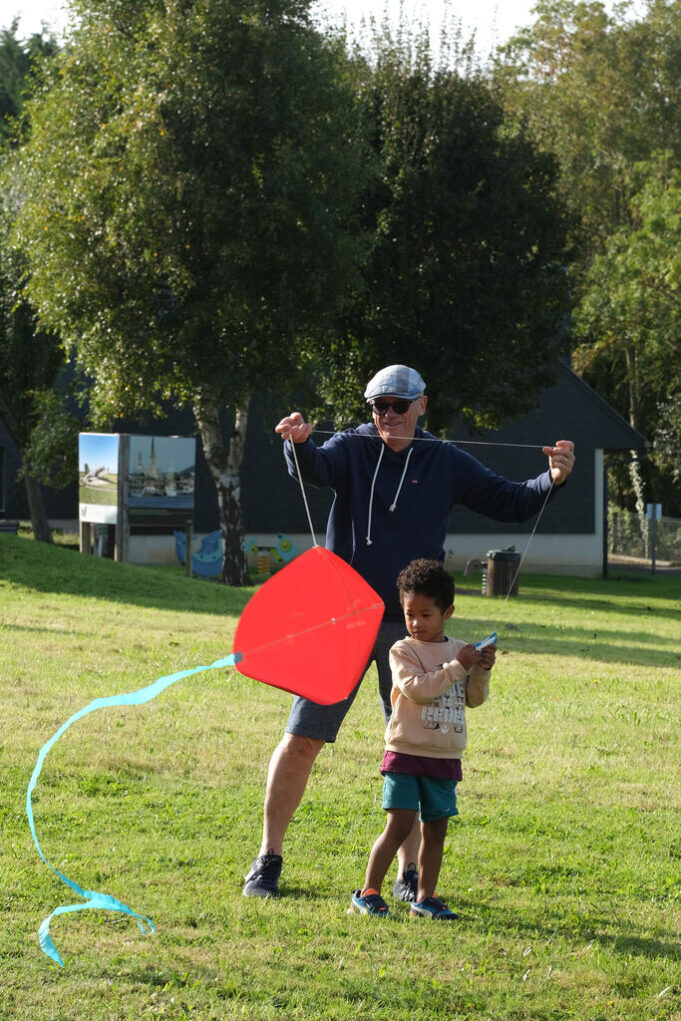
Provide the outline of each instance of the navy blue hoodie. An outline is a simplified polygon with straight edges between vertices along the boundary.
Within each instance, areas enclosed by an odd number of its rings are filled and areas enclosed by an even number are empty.
[[[500,522],[522,522],[538,513],[552,485],[549,471],[523,483],[513,483],[492,472],[467,453],[417,428],[415,442],[401,452],[393,452],[380,438],[374,425],[367,424],[335,434],[319,448],[310,440],[295,446],[303,482],[333,489],[334,498],[327,524],[325,546],[350,563],[381,597],[386,605],[385,620],[403,618],[396,587],[397,574],[415,557],[443,561],[448,522],[453,506],[460,504]],[[283,445],[289,473],[295,477],[295,465],[289,440]]]

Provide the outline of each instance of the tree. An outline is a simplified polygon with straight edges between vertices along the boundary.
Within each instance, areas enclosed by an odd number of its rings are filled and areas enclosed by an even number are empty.
[[[589,381],[638,428],[655,438],[658,408],[666,405],[666,380],[674,378],[677,356],[672,347],[658,344],[650,314],[660,301],[645,278],[638,280],[638,297],[634,300],[631,281],[625,286],[625,263],[633,258],[629,243],[635,244],[639,259],[642,175],[654,173],[654,154],[664,150],[667,167],[681,167],[681,3],[677,0],[646,0],[637,16],[632,2],[616,4],[613,15],[606,14],[603,3],[566,0],[541,0],[535,5],[535,23],[516,37],[501,53],[495,70],[510,114],[525,125],[541,148],[556,154],[560,167],[560,191],[572,210],[579,258],[574,262],[571,283],[577,306],[582,299],[580,343],[575,362]],[[645,473],[637,461],[629,469],[638,504],[642,504]],[[609,299],[606,281],[613,283],[612,306],[606,314]],[[658,475],[656,484],[669,488],[670,475],[666,482]],[[675,503],[681,502],[681,491],[676,487]]]
[[[532,406],[537,390],[551,381],[568,311],[566,221],[555,194],[556,168],[553,158],[538,153],[521,131],[507,133],[502,109],[489,86],[472,71],[465,77],[455,71],[433,71],[425,48],[406,52],[386,37],[378,40],[376,65],[368,70],[361,90],[372,120],[374,147],[382,169],[381,181],[364,198],[365,222],[375,241],[363,272],[363,288],[343,319],[343,340],[332,352],[335,374],[327,389],[336,407],[349,414],[356,410],[357,387],[351,383],[361,372],[365,377],[386,361],[424,366],[433,400],[429,413],[429,427],[441,430],[461,414],[476,426],[491,426]]]
[[[55,337],[37,328],[34,312],[21,293],[21,283],[25,268],[21,259],[9,251],[8,225],[14,192],[10,181],[6,181],[0,211],[0,417],[22,456],[22,470],[34,537],[40,541],[50,542],[52,538],[40,483],[49,481],[62,486],[68,481],[64,471],[58,471],[58,462],[64,463],[66,446],[57,441],[65,437],[54,428],[58,420],[67,430],[69,442],[74,434],[71,421],[54,390],[64,366],[64,356]],[[25,97],[35,79],[37,60],[55,53],[54,40],[35,34],[24,44],[17,38],[18,22],[15,18],[10,28],[0,31],[0,145],[7,153],[16,140],[16,125]]]
[[[36,328],[34,313],[13,285],[20,275],[9,259],[8,249],[0,244],[0,418],[22,456],[21,474],[24,481],[34,536],[38,541],[51,542],[52,538],[48,522],[40,482],[46,480],[55,451],[54,443],[37,459],[37,448],[45,445],[52,432],[54,421],[46,423],[44,417],[45,403],[53,398],[53,390],[64,367],[63,353],[54,337]],[[63,486],[65,479],[53,475],[52,480]]]
[[[612,378],[625,381],[629,421],[635,428],[649,432],[656,442],[662,466],[678,477],[675,457],[669,458],[672,411],[678,404],[681,387],[681,260],[676,241],[681,225],[681,169],[674,166],[668,154],[660,154],[652,160],[636,167],[642,188],[632,199],[629,210],[630,225],[613,232],[606,241],[603,252],[594,259],[585,278],[583,295],[575,316],[576,329],[584,342],[575,355],[585,369],[593,361],[609,364]],[[640,489],[636,494],[639,514],[645,514],[645,500]]]
[[[632,193],[638,188],[634,166],[661,149],[671,150],[681,160],[681,59],[680,0],[646,0],[644,16],[632,21],[633,0],[618,3],[610,16],[599,0],[541,0],[534,6],[535,22],[503,47],[496,62],[495,77],[502,90],[507,113],[526,126],[541,148],[556,155],[560,165],[560,190],[577,215],[584,254],[589,259],[614,228],[627,221]]]
[[[361,246],[353,215],[355,195],[367,171],[343,49],[310,28],[306,0],[166,0],[100,0],[77,6],[82,23],[29,107],[31,136],[14,161],[13,172],[23,193],[13,239],[29,261],[28,293],[46,327],[56,331],[94,381],[90,402],[95,420],[105,425],[119,415],[158,411],[164,398],[192,408],[217,491],[225,555],[222,580],[235,585],[247,580],[242,544],[239,476],[250,394],[273,376],[284,382],[298,371],[303,353],[319,344],[354,270]],[[219,406],[232,407],[232,425],[226,440],[220,428]]]
[[[7,142],[13,137],[13,123],[22,108],[25,95],[30,89],[35,75],[37,63],[44,57],[54,54],[58,48],[52,36],[34,33],[25,41],[18,39],[19,18],[14,18],[9,28],[0,29],[0,142]]]

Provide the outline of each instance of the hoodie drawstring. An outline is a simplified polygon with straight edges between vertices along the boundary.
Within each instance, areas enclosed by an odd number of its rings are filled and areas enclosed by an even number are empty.
[[[392,505],[388,508],[392,512],[395,510],[399,496],[404,480],[413,450],[413,447],[410,447],[405,463],[404,469],[400,480]]]
[[[366,542],[368,546],[372,544],[371,531],[372,514],[375,483],[383,456],[385,448],[382,444],[372,480],[369,500],[368,519]],[[408,452],[404,467],[396,493],[393,501],[389,508],[390,512],[394,512],[406,474],[413,450],[412,446]]]
[[[385,448],[382,443],[380,450],[379,456],[372,480],[369,500],[368,519],[366,542],[368,546],[372,544],[371,535],[371,525],[373,501],[375,484],[376,479],[383,456]]]

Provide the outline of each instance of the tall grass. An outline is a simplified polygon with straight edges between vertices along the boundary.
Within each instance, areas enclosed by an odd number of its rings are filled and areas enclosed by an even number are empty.
[[[378,770],[383,732],[373,676],[367,680],[336,745],[325,748],[288,836],[280,901],[251,901],[241,896],[242,878],[258,848],[265,770],[288,713],[289,695],[228,671],[197,674],[141,708],[101,710],[76,723],[48,755],[33,801],[39,838],[49,860],[86,889],[104,890],[155,920],[157,935],[144,937],[131,919],[92,911],[56,918],[51,931],[67,966],[58,969],[39,951],[36,928],[55,906],[78,900],[38,859],[25,818],[25,791],[40,747],[70,715],[94,698],[144,686],[159,676],[213,661],[229,653],[237,618],[249,594],[185,578],[180,571],[135,568],[0,534],[0,703],[2,707],[0,887],[5,914],[0,939],[0,1018],[33,1021],[168,1019],[444,1019],[681,1019],[681,863],[680,790],[681,588],[678,578],[600,581],[522,576],[519,597],[507,601],[460,593],[449,631],[475,641],[497,627],[501,641],[488,704],[469,713],[470,742],[459,792],[461,816],[450,826],[440,892],[464,918],[455,926],[408,920],[406,905],[392,905],[397,921],[385,925],[345,914],[352,889],[361,883],[369,847],[383,824]]]

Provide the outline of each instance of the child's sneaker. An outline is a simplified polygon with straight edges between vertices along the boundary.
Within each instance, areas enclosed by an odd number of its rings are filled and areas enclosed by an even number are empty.
[[[390,919],[393,917],[390,913],[387,905],[383,898],[374,890],[371,889],[364,892],[357,890],[353,895],[350,906],[347,910],[347,914],[357,913],[384,919]]]
[[[410,917],[424,917],[436,920],[457,920],[461,917],[450,910],[444,902],[436,897],[431,897],[419,902],[412,902],[410,910]]]
[[[410,902],[415,901],[418,887],[418,871],[414,869],[409,868],[404,870],[395,882],[393,886],[393,893],[394,897],[401,901]]]

